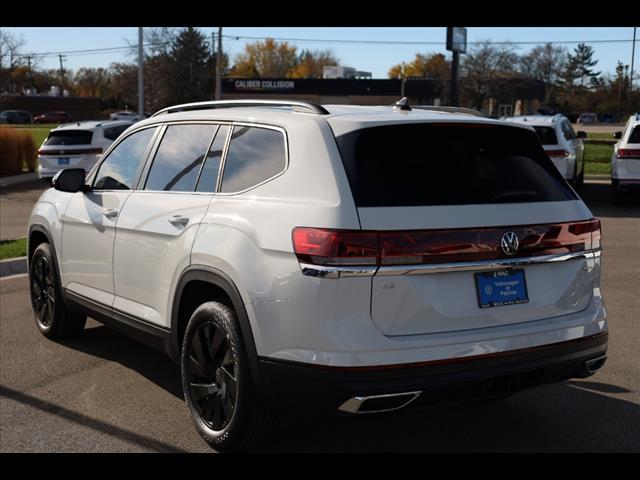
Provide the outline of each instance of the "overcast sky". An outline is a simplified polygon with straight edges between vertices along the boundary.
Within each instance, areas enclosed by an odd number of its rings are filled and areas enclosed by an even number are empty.
[[[402,61],[411,61],[416,53],[440,52],[449,55],[445,48],[446,29],[434,27],[422,28],[362,28],[325,28],[317,27],[295,28],[273,27],[266,28],[244,27],[230,27],[223,30],[223,41],[223,49],[233,57],[242,50],[245,42],[255,40],[234,37],[264,37],[299,39],[292,41],[299,49],[306,48],[313,50],[330,48],[344,65],[371,72],[374,78],[386,78],[388,69],[393,65]],[[590,43],[595,48],[595,57],[599,62],[595,68],[605,73],[613,73],[618,59],[626,64],[631,64],[633,27],[617,28],[605,27],[589,28],[582,27],[570,28],[551,27],[547,28],[485,28],[473,27],[468,29],[468,42],[489,39],[496,41],[533,42],[518,45],[518,53],[528,52],[536,43],[555,42],[575,42],[561,44],[571,50],[580,42]],[[137,43],[137,28],[129,27],[110,28],[105,27],[83,28],[59,27],[2,28],[19,35],[25,40],[24,53],[53,54],[41,61],[40,68],[59,68],[59,58],[54,53],[93,49],[125,47]],[[64,59],[64,68],[76,70],[82,67],[108,67],[110,63],[136,60],[124,49],[106,52],[78,53],[67,53]],[[640,52],[640,30],[636,39],[634,78],[638,79]],[[406,44],[356,43],[363,42],[438,42],[438,44]],[[199,29],[210,38],[211,34],[218,27],[203,27]],[[353,43],[338,43],[342,39]],[[607,42],[612,40],[621,40],[621,42]]]

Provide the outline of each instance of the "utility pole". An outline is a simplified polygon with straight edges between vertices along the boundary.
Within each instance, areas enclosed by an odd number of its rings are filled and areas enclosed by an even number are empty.
[[[222,27],[218,28],[217,48],[216,63],[215,100],[222,100],[221,84],[222,52]]]
[[[632,49],[631,70],[630,75],[629,96],[629,108],[631,105],[631,96],[633,89],[634,64],[635,51],[636,35],[636,28],[638,27],[634,27]]]
[[[143,50],[143,28],[138,26],[138,114],[140,119],[144,119],[144,76],[143,67],[144,63]]]
[[[63,62],[63,58],[67,58],[66,57],[65,55],[61,55],[59,54],[60,71],[61,87],[60,92],[60,96],[63,96],[64,86],[64,73]]]

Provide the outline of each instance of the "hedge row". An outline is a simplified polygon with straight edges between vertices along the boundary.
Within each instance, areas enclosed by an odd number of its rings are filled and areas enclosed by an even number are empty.
[[[25,168],[30,172],[35,172],[37,164],[37,148],[30,133],[7,127],[0,127],[0,176],[16,174],[22,172]]]

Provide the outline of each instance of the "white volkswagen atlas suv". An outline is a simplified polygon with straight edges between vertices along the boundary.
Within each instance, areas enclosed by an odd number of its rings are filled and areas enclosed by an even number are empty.
[[[83,168],[87,173],[91,170],[102,154],[120,134],[135,122],[130,120],[118,121],[88,121],[64,124],[52,129],[38,151],[38,160],[39,164],[38,173],[39,179],[50,179],[59,171],[66,168]]]
[[[575,132],[568,118],[560,114],[552,115],[533,115],[510,117],[506,121],[533,126],[537,134],[544,150],[563,177],[570,182],[577,188],[581,187],[584,182],[584,147],[582,139],[587,137],[586,132],[581,131]]]
[[[412,110],[403,100],[393,107],[323,106],[306,102],[256,100],[195,103],[168,108],[128,128],[106,152],[87,177],[83,169],[63,169],[37,203],[29,221],[28,248],[31,300],[38,328],[49,339],[82,333],[87,315],[167,352],[180,366],[186,403],[198,433],[217,449],[244,448],[270,432],[282,415],[363,414],[466,400],[501,398],[542,383],[589,376],[605,364],[607,344],[607,320],[600,287],[601,267],[600,224],[545,154],[532,127],[455,112]]]
[[[619,141],[615,144],[611,160],[611,181],[613,197],[616,202],[621,200],[625,193],[633,190],[640,191],[640,114],[636,113],[628,118],[624,131],[615,132],[614,137]]]

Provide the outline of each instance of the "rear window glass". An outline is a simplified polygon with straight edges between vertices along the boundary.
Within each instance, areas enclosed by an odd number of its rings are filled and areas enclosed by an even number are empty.
[[[103,131],[103,135],[105,138],[113,141],[114,140],[130,126],[128,123],[124,125],[117,126],[106,128]]]
[[[548,127],[533,127],[535,130],[542,145],[557,145],[557,138],[556,133],[554,128]]]
[[[85,130],[62,130],[60,131],[51,131],[44,145],[87,145],[91,144],[93,132]]]
[[[636,126],[632,132],[629,138],[628,143],[640,143],[640,126]]]
[[[406,124],[375,127],[359,130],[337,137],[337,141],[356,205],[363,207],[441,205],[534,202],[572,200],[576,197],[542,149],[536,137],[529,131],[514,127],[467,124]]]

